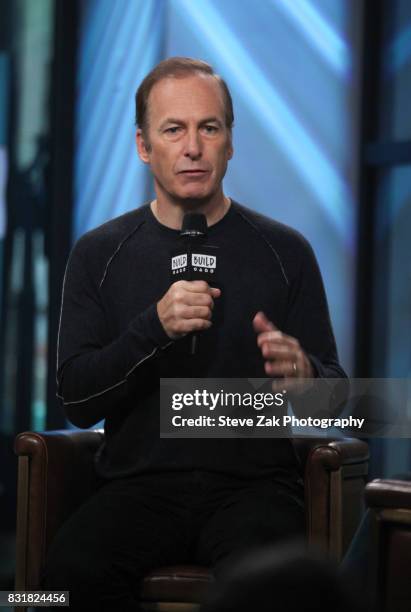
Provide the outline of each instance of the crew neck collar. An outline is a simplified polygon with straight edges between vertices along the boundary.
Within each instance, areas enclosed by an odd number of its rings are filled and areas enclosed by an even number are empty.
[[[179,237],[181,230],[177,229],[171,228],[161,223],[154,214],[151,208],[151,200],[147,205],[147,216],[151,223],[156,226],[157,229],[161,231],[164,235],[168,235],[174,237]],[[234,214],[234,201],[229,197],[230,205],[224,216],[215,223],[208,227],[208,233],[213,234],[227,223],[228,219]]]

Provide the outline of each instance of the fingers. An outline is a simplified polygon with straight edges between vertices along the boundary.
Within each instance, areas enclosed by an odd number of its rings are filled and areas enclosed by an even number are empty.
[[[210,320],[212,316],[212,307],[202,306],[182,306],[180,310],[176,310],[176,314],[182,318],[187,319],[206,319]]]
[[[302,368],[298,366],[300,360],[296,359],[293,360],[289,359],[282,361],[271,361],[267,360],[264,364],[264,368],[267,375],[272,376],[277,376],[294,378],[300,374]]]
[[[199,281],[178,281],[172,284],[166,293],[157,304],[157,310],[160,321],[165,331],[170,338],[175,339],[191,332],[207,329],[211,326],[212,311],[214,306],[214,299],[220,297],[221,293],[221,289],[214,287],[210,287],[207,282],[198,280]]]
[[[204,293],[206,292],[215,297],[217,297],[221,294],[221,290],[215,287],[211,287],[206,281],[202,280],[197,280],[195,281],[178,281],[174,286],[180,285],[185,290],[189,292],[196,293]]]
[[[254,329],[257,333],[268,332],[277,329],[274,324],[270,321],[262,311],[259,311],[255,316],[253,320],[253,325]]]
[[[261,350],[262,356],[266,360],[264,365],[266,374],[271,376],[294,377],[298,375],[302,370],[302,352],[298,341],[292,337],[288,336],[277,330],[260,334],[257,339],[257,343]]]
[[[304,362],[303,353],[299,344],[294,338],[284,335],[280,332],[275,335],[274,339],[260,343],[260,348],[265,362],[264,366],[266,374],[271,376],[292,377],[300,376],[304,369]]]
[[[277,337],[277,341],[266,342],[261,347],[261,352],[264,359],[264,368],[267,375],[275,377],[282,377],[282,381],[286,381],[300,379],[316,377],[312,364],[296,339],[288,337],[282,339]]]
[[[182,336],[194,331],[200,331],[208,329],[211,327],[212,323],[209,319],[189,319],[179,318],[175,323],[173,327],[173,333],[178,336]]]
[[[257,338],[257,345],[261,348],[265,344],[269,343],[273,345],[285,346],[292,350],[292,349],[297,350],[299,346],[299,342],[294,338],[283,333],[277,329],[273,331],[268,331],[260,333]]]
[[[207,287],[206,292],[198,292],[199,286],[196,286],[194,291],[187,290],[185,286],[175,287],[173,296],[175,313],[177,316],[181,316],[185,318],[210,318],[212,309],[214,308],[214,298],[220,295],[212,295],[212,291],[221,293],[220,289]]]
[[[298,341],[294,338],[283,333],[260,311],[254,316],[253,323],[254,330],[258,333],[257,340],[257,344],[265,361],[264,364],[265,373],[270,376],[282,378],[282,384],[285,379],[295,380],[298,377],[304,375],[306,369],[304,365],[304,354]]]
[[[287,361],[291,363],[295,362],[299,359],[299,355],[300,351],[298,346],[284,344],[282,343],[275,344],[271,343],[264,343],[261,350],[263,357],[270,360]]]
[[[184,303],[190,306],[203,306],[211,308],[215,307],[214,306],[214,298],[210,294],[198,293],[193,293],[187,292],[184,297]]]

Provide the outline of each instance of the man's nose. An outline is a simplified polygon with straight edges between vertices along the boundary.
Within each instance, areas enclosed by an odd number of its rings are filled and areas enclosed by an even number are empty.
[[[187,133],[184,145],[184,155],[189,158],[194,160],[200,158],[202,154],[202,144],[201,137],[197,130],[189,130]]]

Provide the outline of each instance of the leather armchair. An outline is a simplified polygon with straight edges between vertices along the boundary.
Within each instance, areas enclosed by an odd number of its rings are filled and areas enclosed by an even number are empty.
[[[96,485],[93,457],[103,438],[103,430],[60,430],[44,432],[22,432],[15,439],[15,452],[18,456],[18,492],[17,507],[16,590],[39,590],[39,579],[50,543],[60,526],[70,515],[93,491]],[[348,546],[363,513],[363,491],[368,469],[368,445],[360,440],[348,439],[331,440],[317,439],[295,439],[294,443],[305,474],[307,533],[309,545],[319,547],[330,557],[339,561]],[[212,579],[212,574],[207,568],[191,566],[176,566],[156,569],[146,576],[142,583],[141,599],[144,610],[172,611],[196,611]]]
[[[373,582],[376,586],[377,596],[382,612],[409,612],[411,608],[411,482],[403,480],[383,480],[379,479],[371,482],[366,486],[366,501],[371,513],[371,530],[370,557]]]

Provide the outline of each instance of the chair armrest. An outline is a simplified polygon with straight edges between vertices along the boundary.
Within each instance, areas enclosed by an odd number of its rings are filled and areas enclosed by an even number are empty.
[[[383,603],[383,611],[400,611],[411,610],[411,585],[410,578],[411,556],[411,484],[410,480],[388,479],[376,479],[367,484],[365,491],[366,502],[370,510],[370,531],[369,542],[370,552],[369,557],[370,575],[374,583],[378,601]]]
[[[364,505],[363,492],[368,471],[369,450],[367,444],[360,440],[347,438],[338,440],[328,439],[309,439],[299,440],[297,444],[299,454],[303,461],[306,456],[305,469],[305,497],[308,535],[310,544],[323,546],[327,542],[328,554],[337,560],[341,559],[348,546],[361,518]]]
[[[374,508],[394,508],[411,509],[411,481],[391,479],[377,479],[367,484],[365,491],[366,501],[368,506]]]
[[[368,445],[364,442],[360,440],[351,438],[338,439],[316,438],[295,438],[294,443],[295,447],[303,467],[306,467],[314,461],[319,461],[326,470],[337,470],[343,465],[367,462],[369,459],[369,452]]]
[[[97,485],[97,480],[94,468],[94,454],[103,441],[103,432],[99,430],[60,430],[39,433],[35,432],[23,432],[16,436],[14,449],[19,458],[18,477],[16,563],[16,588],[22,589],[37,588],[39,584],[39,571],[43,565],[48,547],[56,532],[69,515],[90,495]]]

